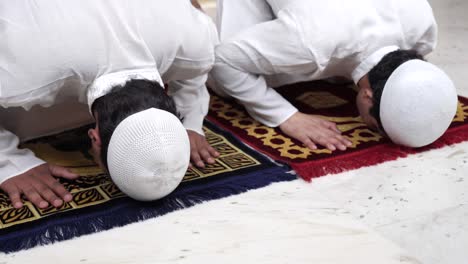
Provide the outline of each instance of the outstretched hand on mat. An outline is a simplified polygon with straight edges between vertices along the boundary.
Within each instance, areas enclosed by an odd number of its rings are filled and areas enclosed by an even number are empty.
[[[43,164],[24,173],[7,180],[0,185],[0,189],[6,192],[9,196],[13,206],[18,209],[24,206],[20,195],[23,195],[36,206],[42,209],[52,205],[57,208],[62,206],[65,202],[69,202],[72,200],[72,196],[55,177],[59,177],[72,180],[76,179],[80,176],[63,167],[49,164]]]
[[[189,137],[190,141],[191,155],[191,166],[194,165],[201,168],[205,168],[205,163],[211,164],[215,163],[215,158],[219,157],[219,152],[214,149],[214,148],[210,146],[205,137],[201,135],[196,132],[189,130],[187,130]]]
[[[304,114],[304,113],[297,112],[287,120],[280,125],[280,129],[286,134],[302,142],[307,147],[313,150],[317,149],[317,144],[325,147],[332,151],[334,151],[338,149],[344,151],[353,144],[350,141],[341,135],[341,130],[340,132],[335,123],[323,119],[317,116]]]

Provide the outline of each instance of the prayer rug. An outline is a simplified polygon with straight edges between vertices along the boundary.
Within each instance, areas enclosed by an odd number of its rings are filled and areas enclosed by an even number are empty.
[[[75,181],[60,180],[73,195],[73,200],[58,209],[53,208],[39,209],[28,201],[22,209],[12,209],[8,196],[4,193],[0,193],[0,252],[12,252],[96,232],[158,216],[202,202],[244,192],[248,190],[265,186],[271,183],[296,179],[295,175],[288,173],[290,168],[275,163],[266,157],[243,144],[229,134],[206,122],[204,128],[208,142],[222,154],[214,164],[202,169],[193,168],[188,171],[182,183],[171,195],[158,201],[145,203],[135,201],[125,196],[112,182],[109,176],[103,173],[95,164],[90,153],[90,143],[87,137],[87,127],[82,128],[28,142],[21,147],[32,149],[37,156],[51,163],[67,167],[80,174],[81,178]]]
[[[278,88],[277,91],[281,94],[301,111],[308,114],[319,115],[328,120],[336,123],[338,127],[353,144],[347,151],[340,151],[332,152],[327,149],[310,150],[297,141],[285,135],[277,128],[269,128],[252,119],[240,105],[231,100],[227,100],[214,95],[212,97],[208,119],[219,126],[233,133],[244,142],[275,160],[289,164],[303,179],[310,181],[312,178],[378,164],[386,161],[393,160],[415,153],[445,146],[468,140],[468,99],[460,97],[457,114],[451,126],[442,138],[429,146],[418,149],[410,149],[393,144],[387,139],[366,127],[359,116],[358,111],[355,105],[356,92],[353,85],[340,85],[323,82],[309,82],[290,85]]]

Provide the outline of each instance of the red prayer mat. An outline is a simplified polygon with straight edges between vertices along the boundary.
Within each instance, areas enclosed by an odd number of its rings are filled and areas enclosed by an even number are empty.
[[[328,120],[336,123],[338,127],[353,144],[347,151],[338,151],[332,152],[324,148],[316,150],[311,150],[303,146],[301,142],[295,140],[285,135],[277,128],[270,128],[261,124],[250,117],[243,107],[231,100],[225,99],[212,95],[208,119],[222,128],[231,132],[245,143],[275,160],[289,164],[303,179],[310,181],[312,178],[378,164],[412,154],[453,144],[468,140],[468,98],[459,97],[459,104],[457,114],[450,128],[438,141],[424,148],[414,149],[399,146],[366,127],[359,116],[355,103],[356,92],[353,85],[339,85],[322,82],[309,82],[284,86],[276,90],[292,103],[303,113],[319,115]]]

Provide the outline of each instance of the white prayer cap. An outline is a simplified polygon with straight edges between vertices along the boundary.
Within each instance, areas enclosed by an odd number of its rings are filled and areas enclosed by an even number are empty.
[[[190,155],[190,145],[188,135],[180,120],[174,115],[166,111],[153,108],[132,115],[123,120],[114,131],[109,144],[107,157],[109,173],[115,184],[127,195],[137,200],[144,201],[150,201],[159,199],[171,193],[181,182],[189,165]]]
[[[413,147],[421,147],[431,144],[444,134],[450,125],[456,113],[458,101],[456,89],[452,81],[442,70],[430,63],[420,60],[411,60],[404,63],[397,68],[388,79],[383,91],[380,106],[380,116],[383,128],[393,142],[404,146]]]

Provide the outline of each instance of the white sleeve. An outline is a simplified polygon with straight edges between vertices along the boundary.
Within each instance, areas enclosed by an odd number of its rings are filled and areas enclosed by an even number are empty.
[[[410,47],[407,47],[415,50],[422,55],[425,56],[432,52],[436,48],[438,37],[438,26],[431,5],[425,0],[417,0],[409,1],[401,0],[401,23],[403,27],[406,40]],[[418,12],[414,12],[414,10],[418,10]]]
[[[253,118],[261,123],[270,127],[277,127],[287,120],[298,111],[295,107],[272,88],[268,86],[264,76],[256,74],[252,74],[236,69],[220,58],[216,63],[211,74],[216,81],[216,92],[223,96],[227,95],[234,98],[239,101]]]
[[[269,21],[274,19],[274,15],[267,1],[263,0],[254,0],[256,1],[248,0],[217,0],[217,17],[216,22],[221,42],[224,41],[232,37],[246,29],[257,24]]]
[[[183,118],[183,124],[186,129],[194,131],[201,135],[205,135],[202,130],[204,117],[208,114],[209,102],[210,97],[206,86],[207,74],[202,75],[188,80],[181,80],[171,81],[169,84],[169,95],[171,95],[174,100],[181,118]]]
[[[0,184],[8,179],[21,174],[46,162],[36,157],[32,151],[25,149],[18,149],[19,140],[17,136],[6,130],[0,127]]]
[[[169,70],[165,73],[163,79],[168,79],[168,93],[174,100],[185,128],[196,132],[201,135],[204,135],[202,127],[204,119],[208,112],[210,97],[206,85],[208,74],[212,67],[214,62],[214,47],[218,42],[218,38],[216,28],[212,20],[206,15],[198,10],[194,10],[194,14],[195,20],[191,30],[187,31],[184,37],[185,39],[181,45],[177,54]]]
[[[215,64],[211,73],[216,83],[214,90],[223,96],[227,95],[234,98],[240,102],[254,119],[270,127],[277,127],[299,111],[295,107],[267,84],[264,76],[299,74],[309,74],[312,67],[315,61],[310,58],[310,53],[304,46],[294,20],[288,17],[284,17],[252,26],[217,46]]]
[[[435,20],[433,20],[433,21],[421,37],[417,42],[414,48],[419,53],[424,56],[428,55],[430,53],[435,50],[437,44],[437,40],[438,30]]]

